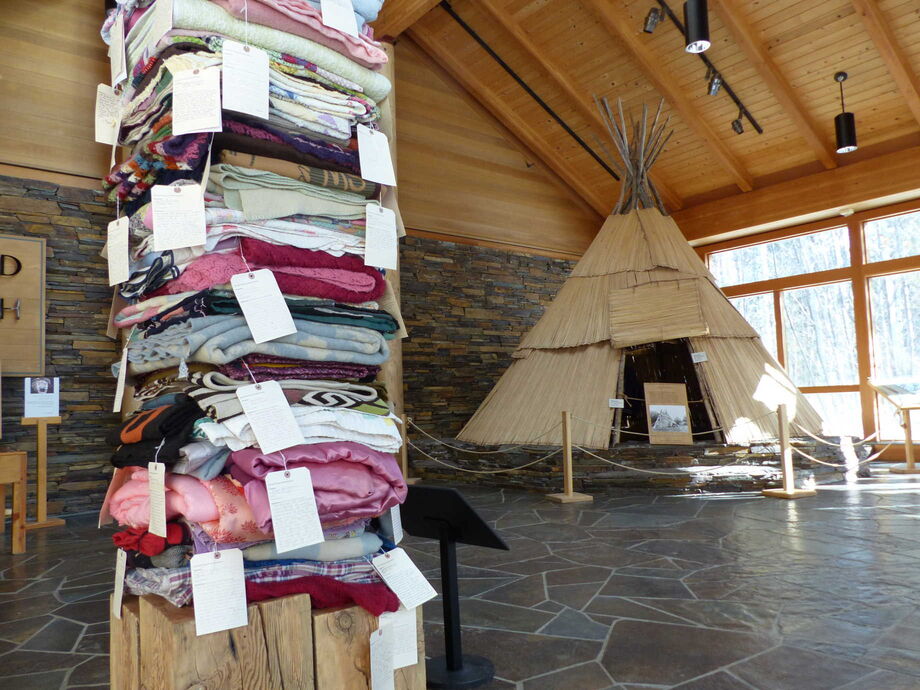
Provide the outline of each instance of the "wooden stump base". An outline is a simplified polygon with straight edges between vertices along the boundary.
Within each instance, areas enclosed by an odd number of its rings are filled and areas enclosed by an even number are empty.
[[[889,472],[894,474],[915,475],[920,474],[920,466],[910,467],[906,465],[901,465],[897,466],[894,466],[889,469]]]
[[[575,492],[570,493],[572,494],[561,493],[545,495],[545,498],[550,501],[563,504],[572,503],[593,502],[595,498],[591,495]]]
[[[785,499],[789,500],[815,496],[817,495],[817,491],[813,490],[799,489],[793,489],[791,492],[783,489],[764,489],[761,493],[766,497]]]

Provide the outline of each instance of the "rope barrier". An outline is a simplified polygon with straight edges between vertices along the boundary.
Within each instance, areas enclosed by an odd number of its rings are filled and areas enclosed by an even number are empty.
[[[431,440],[445,447],[458,452],[467,453],[477,455],[490,455],[502,453],[506,453],[529,446],[540,445],[535,443],[528,443],[492,451],[476,451],[462,448],[445,443],[425,431],[415,424],[411,418],[407,418],[408,423],[415,429]],[[535,438],[539,439],[542,438],[561,426],[561,421]]]
[[[796,422],[792,422],[799,430],[812,439],[826,445],[838,448],[842,447],[842,444],[834,443],[821,438],[813,434]],[[855,447],[866,443],[879,435],[879,431],[877,431],[872,434],[859,441],[855,441],[851,444]]]
[[[628,466],[599,456],[579,446],[573,444],[573,448],[577,449],[590,456],[609,464],[629,470],[651,474],[670,476],[686,476],[688,473],[678,472],[665,472],[650,470]]]
[[[442,461],[434,457],[418,447],[409,440],[408,445],[418,452],[434,462],[449,468],[459,471],[474,474],[496,474],[524,469],[549,458],[561,452],[562,448],[557,449],[549,454],[523,465],[512,468],[506,468],[494,470],[474,470],[460,467]]]
[[[813,462],[830,467],[841,468],[846,468],[863,465],[873,461],[892,445],[894,443],[889,443],[884,448],[873,455],[861,461],[859,461],[853,465],[845,463],[841,464],[831,463],[817,459],[794,446],[790,446],[792,450],[801,456]]]

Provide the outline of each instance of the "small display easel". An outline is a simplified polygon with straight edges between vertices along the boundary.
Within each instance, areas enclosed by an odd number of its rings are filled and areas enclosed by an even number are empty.
[[[920,470],[915,464],[911,423],[911,411],[920,410],[920,394],[912,392],[900,386],[891,384],[884,385],[876,384],[869,380],[870,387],[896,408],[900,414],[905,435],[905,465],[890,468],[890,473],[903,474],[920,474]]]
[[[27,522],[25,526],[27,530],[47,528],[66,524],[63,519],[55,518],[49,519],[47,515],[47,429],[49,425],[61,424],[61,416],[56,417],[23,417],[20,422],[24,426],[36,426],[38,431],[36,449],[36,520],[32,522]]]

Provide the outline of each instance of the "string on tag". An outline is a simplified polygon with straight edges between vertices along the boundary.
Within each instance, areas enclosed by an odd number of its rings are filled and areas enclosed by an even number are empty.
[[[158,456],[161,449],[165,443],[165,437],[156,448],[155,456],[153,462],[156,463],[158,462]]]
[[[256,390],[261,390],[261,384],[258,382],[248,364],[244,359],[241,359],[242,362],[256,386]]]
[[[116,194],[115,200],[116,202],[116,219],[119,219],[121,216],[120,201],[120,197]]]
[[[290,471],[289,471],[286,457],[282,451],[278,451],[281,458],[283,462],[284,470],[284,478],[290,478]]]
[[[254,275],[252,269],[248,263],[243,251],[241,241],[238,245],[239,252],[242,260],[247,269],[248,273],[250,279],[254,279]]]
[[[244,40],[247,46],[246,49],[248,53],[248,47],[250,43],[249,36],[248,6],[248,0],[244,0],[243,4],[244,22]]]

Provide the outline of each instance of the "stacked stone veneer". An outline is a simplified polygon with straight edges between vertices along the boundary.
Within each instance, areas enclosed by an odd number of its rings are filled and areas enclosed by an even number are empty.
[[[106,226],[115,213],[98,192],[43,182],[0,176],[0,234],[46,238],[46,375],[61,377],[61,426],[49,427],[49,513],[56,514],[97,510],[103,499],[111,469],[108,459],[111,451],[102,439],[117,423],[118,417],[111,412],[114,383],[108,367],[117,357],[116,344],[105,335],[113,290],[108,286],[106,261],[99,256],[105,240]],[[2,450],[28,450],[30,462],[30,478],[34,478],[35,427],[22,427],[23,378],[2,377]],[[30,488],[30,503],[34,492],[34,484]]]

